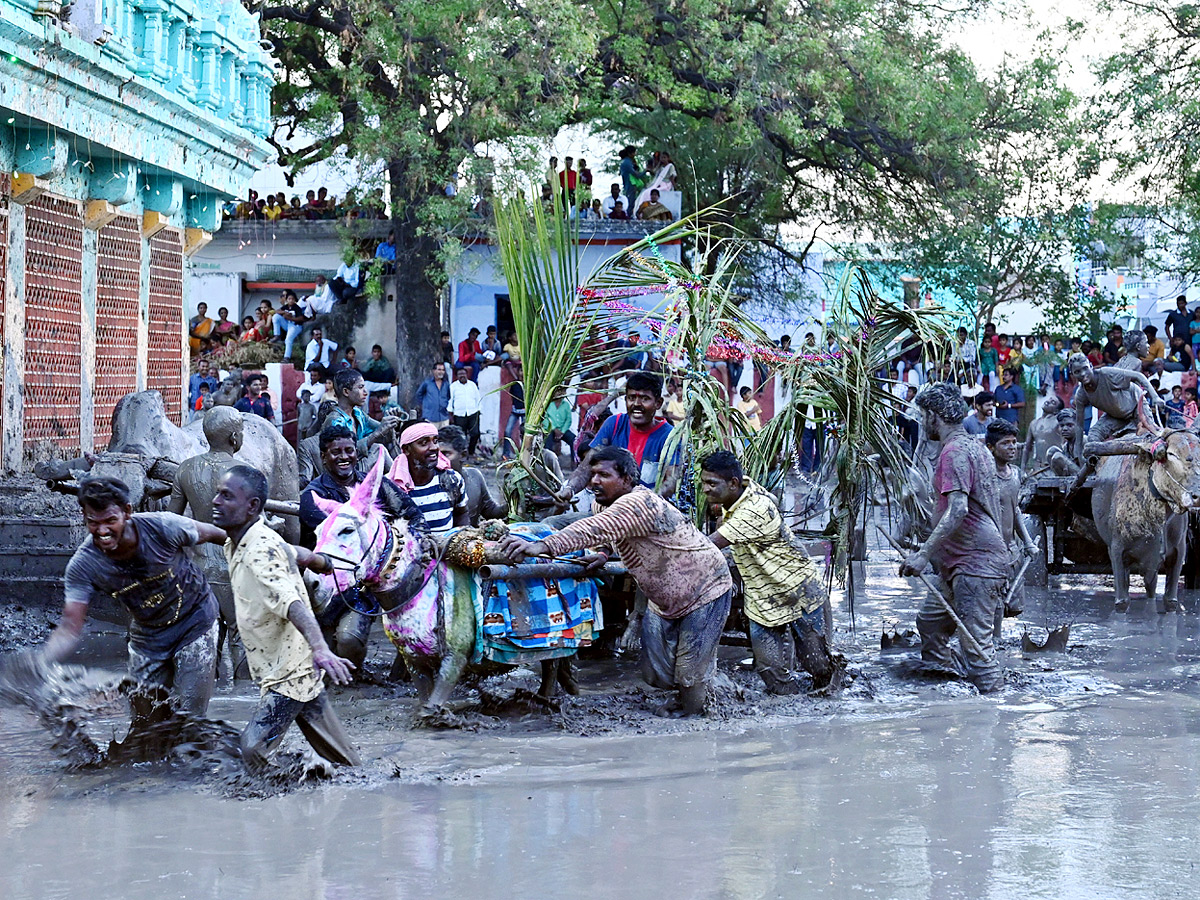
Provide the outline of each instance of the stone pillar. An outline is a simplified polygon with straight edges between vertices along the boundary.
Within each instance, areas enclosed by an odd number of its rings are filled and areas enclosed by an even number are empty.
[[[220,101],[217,86],[219,81],[217,53],[218,39],[211,31],[201,31],[197,38],[197,46],[199,50],[201,61],[200,81],[196,91],[196,101],[201,105],[211,110],[217,109]]]
[[[196,86],[193,76],[195,30],[183,22],[181,30],[182,47],[180,60],[178,90],[181,95],[190,100],[194,100],[196,95]]]
[[[80,398],[80,445],[82,452],[93,452],[95,448],[95,400],[97,291],[98,287],[98,257],[99,229],[92,227],[85,227],[82,234],[80,336],[81,391]]]
[[[4,371],[2,395],[3,409],[3,434],[0,443],[4,469],[8,472],[21,472],[24,464],[24,418],[25,324],[25,263],[26,213],[24,205],[14,202],[9,204],[8,219],[9,230],[4,304],[3,359]]]

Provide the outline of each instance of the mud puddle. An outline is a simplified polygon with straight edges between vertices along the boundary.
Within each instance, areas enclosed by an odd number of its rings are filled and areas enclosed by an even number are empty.
[[[1199,615],[1158,616],[1138,604],[1126,615],[1113,614],[1111,581],[1093,577],[1028,593],[1025,616],[1004,622],[1005,691],[985,698],[964,684],[912,678],[910,649],[879,650],[883,631],[911,628],[921,594],[881,551],[867,565],[853,633],[839,611],[837,642],[855,677],[839,698],[771,697],[742,665],[747,649],[725,647],[710,718],[701,722],[664,721],[651,714],[661,695],[641,684],[634,659],[589,660],[580,665],[581,696],[563,699],[557,713],[507,698],[538,683],[533,671],[490,680],[456,694],[456,709],[470,727],[452,731],[410,730],[411,690],[379,682],[334,691],[334,702],[367,765],[281,786],[238,785],[226,769],[196,771],[174,760],[79,770],[47,751],[47,736],[28,710],[0,707],[0,855],[21,864],[0,868],[0,897],[393,897],[668,896],[684,898],[834,897],[1059,898],[1194,897],[1192,861],[1200,827]],[[257,694],[240,683],[220,687],[209,714],[239,728],[251,713]],[[1021,638],[1070,622],[1066,652],[1021,654]],[[88,725],[100,745],[126,723],[96,712]],[[377,638],[369,668],[380,676],[391,660]],[[291,732],[282,749],[303,763],[302,738]]]

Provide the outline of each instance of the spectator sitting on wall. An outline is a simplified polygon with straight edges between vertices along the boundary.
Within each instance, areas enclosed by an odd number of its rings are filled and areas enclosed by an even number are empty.
[[[660,201],[660,192],[656,189],[650,191],[650,199],[642,203],[637,212],[637,219],[647,221],[659,221],[668,222],[673,221],[673,215]]]
[[[247,200],[239,203],[236,209],[236,216],[240,219],[250,219],[254,210],[257,209],[258,200],[259,196],[257,190],[249,189],[247,196]]]
[[[305,366],[306,370],[314,361],[326,369],[330,368],[332,360],[338,348],[338,343],[323,338],[323,330],[319,327],[314,327],[312,334],[312,338],[306,347],[305,354]]]
[[[1193,365],[1193,360],[1184,335],[1175,333],[1171,340],[1171,349],[1163,365],[1164,370],[1168,372],[1183,372],[1191,369]]]
[[[382,242],[376,247],[375,258],[382,259],[389,263],[394,264],[396,259],[396,253],[395,232],[392,230],[388,232],[386,240]],[[385,273],[395,267],[390,266],[385,269]]]
[[[310,316],[326,315],[331,311],[336,300],[332,290],[324,275],[318,274],[315,279],[313,294],[305,298],[302,304]]]
[[[336,369],[349,369],[358,370],[356,348],[352,346],[348,346],[343,352],[343,358],[337,365]]]
[[[300,303],[295,293],[290,290],[285,290],[281,295],[281,309],[272,317],[273,333],[273,338],[277,341],[283,338],[285,358],[290,358],[296,337],[300,335],[304,325],[310,318]]]
[[[609,215],[608,218],[612,220],[628,220],[629,216],[625,209],[622,201],[618,200],[614,205],[612,211]]]
[[[486,334],[480,346],[482,363],[484,366],[501,364],[504,348],[497,334],[497,326],[489,325],[486,330]]]
[[[294,220],[304,218],[304,212],[301,201],[298,195],[294,195],[291,199],[289,206],[284,209],[283,218]]]
[[[252,374],[247,381],[247,395],[238,400],[235,404],[235,409],[257,415],[273,423],[275,416],[269,395],[266,393],[267,383],[265,376],[258,374]]]
[[[440,334],[440,346],[441,352],[440,356],[443,362],[448,366],[453,366],[455,349],[449,331],[442,331]]]
[[[247,342],[262,340],[258,332],[254,316],[245,316],[242,321],[240,333],[238,338],[240,342]]]
[[[370,358],[360,367],[366,382],[393,384],[396,380],[396,373],[384,356],[381,345],[376,344],[372,346]]]
[[[346,302],[355,298],[359,292],[360,284],[360,271],[359,264],[355,256],[355,252],[352,248],[346,254],[330,284],[331,291],[338,302]]]

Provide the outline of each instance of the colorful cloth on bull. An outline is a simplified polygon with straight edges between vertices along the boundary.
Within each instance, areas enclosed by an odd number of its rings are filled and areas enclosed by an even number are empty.
[[[524,581],[495,581],[486,583],[485,595],[482,599],[484,656],[491,661],[511,664],[573,655],[579,648],[590,645],[595,631],[599,630],[597,615],[599,600],[595,580],[566,578]],[[528,523],[511,532],[529,541],[540,540],[554,532],[539,523]]]

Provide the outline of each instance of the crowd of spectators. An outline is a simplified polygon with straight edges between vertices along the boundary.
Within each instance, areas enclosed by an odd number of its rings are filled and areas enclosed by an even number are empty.
[[[315,190],[307,190],[304,201],[297,195],[293,195],[289,201],[285,192],[281,191],[260,197],[256,190],[249,189],[246,200],[239,202],[230,201],[223,209],[223,218],[264,221],[291,220],[320,220],[381,219],[387,218],[382,189],[377,189],[358,199],[354,191],[348,191],[344,198],[330,196],[327,188],[321,187]]]
[[[657,222],[671,222],[675,215],[661,202],[663,192],[676,190],[677,173],[668,153],[657,151],[649,155],[644,168],[636,163],[636,148],[628,146],[620,150],[618,170],[622,181],[610,183],[608,192],[601,197],[593,192],[593,174],[585,159],[564,158],[561,169],[558,157],[550,157],[545,180],[541,188],[541,199],[548,211],[552,208],[556,192],[560,197],[562,206],[570,214],[585,219],[637,220]]]

